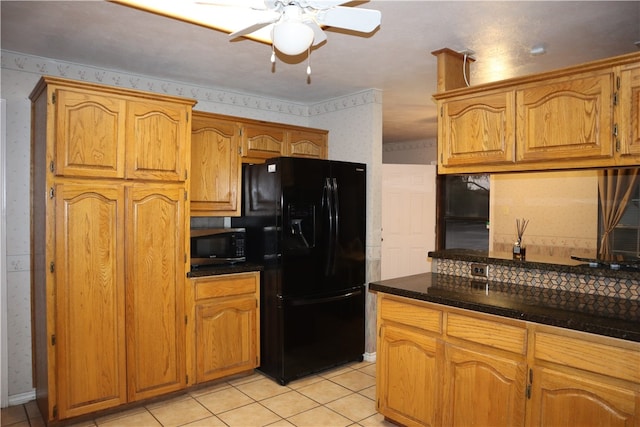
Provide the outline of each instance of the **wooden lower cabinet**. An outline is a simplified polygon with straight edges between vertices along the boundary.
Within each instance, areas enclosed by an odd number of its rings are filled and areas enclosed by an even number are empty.
[[[161,184],[140,184],[126,189],[129,216],[126,220],[126,295],[127,305],[126,318],[128,393],[130,402],[178,390],[186,386],[184,287],[185,272],[183,260],[185,256],[185,190],[181,185]]]
[[[440,378],[438,374],[437,357],[438,341],[434,338],[402,326],[390,325],[383,325],[380,330],[377,368],[378,388],[378,411],[390,418],[407,426],[438,426],[436,413],[438,406],[438,397],[440,393]]]
[[[251,370],[259,366],[259,297],[260,277],[259,272],[249,272],[190,279],[192,292],[194,300],[193,309],[195,319],[194,328],[191,332],[194,345],[195,382],[200,383]]]
[[[119,185],[99,184],[67,184],[55,186],[55,233],[56,237],[55,256],[52,271],[57,288],[55,294],[55,327],[48,341],[50,351],[35,354],[38,361],[48,353],[51,367],[55,373],[52,378],[57,378],[57,415],[63,419],[123,404],[127,401],[126,386],[125,297],[123,237],[124,191]]]
[[[595,379],[587,377],[581,372],[563,372],[550,368],[533,368],[531,414],[528,426],[574,426],[589,427],[612,426],[626,427],[637,426],[640,419],[640,394],[637,389],[629,388],[603,378]]]
[[[471,350],[446,343],[444,361],[443,421],[441,425],[462,427],[475,425],[482,426],[524,426],[524,419],[526,398],[525,394],[526,366],[525,361],[498,355],[487,349]]]
[[[640,426],[640,343],[530,323],[379,293],[378,297],[377,400],[378,411],[391,421],[410,426],[525,426],[530,427],[563,426],[599,427],[606,426]]]

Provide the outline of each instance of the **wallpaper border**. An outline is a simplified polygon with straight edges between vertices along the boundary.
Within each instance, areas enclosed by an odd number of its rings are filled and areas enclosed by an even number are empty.
[[[164,80],[148,76],[133,74],[122,71],[105,69],[61,60],[5,50],[1,50],[0,67],[5,69],[42,75],[47,75],[89,82],[190,98],[197,100],[303,117],[312,117],[373,103],[382,104],[382,91],[378,89],[369,89],[316,103],[304,104],[211,87],[207,87],[181,82]]]

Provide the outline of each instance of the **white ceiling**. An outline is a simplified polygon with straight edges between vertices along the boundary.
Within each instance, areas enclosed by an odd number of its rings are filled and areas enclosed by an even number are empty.
[[[476,53],[470,77],[471,85],[548,70],[588,61],[638,51],[635,42],[640,41],[640,1],[506,1],[494,2],[472,1],[417,1],[377,0],[348,3],[356,7],[381,10],[383,22],[377,31],[365,37],[327,29],[328,41],[311,52],[312,75],[309,82],[306,77],[306,55],[291,62],[280,56],[273,70],[270,62],[271,46],[247,39],[230,42],[225,33],[103,1],[15,1],[1,0],[1,49],[116,70],[301,103],[314,103],[372,88],[383,90],[383,142],[423,140],[436,137],[436,112],[431,96],[436,90],[436,59],[430,52],[446,47],[459,51],[468,48]],[[542,44],[548,53],[541,56],[530,55],[531,48]]]

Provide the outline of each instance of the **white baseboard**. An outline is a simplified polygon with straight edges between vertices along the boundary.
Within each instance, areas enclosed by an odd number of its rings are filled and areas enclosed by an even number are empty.
[[[21,393],[13,395],[10,395],[8,400],[9,406],[12,406],[24,404],[36,399],[35,389],[28,392]]]
[[[365,361],[373,363],[377,362],[376,361],[376,352],[372,352],[374,353],[364,353],[363,357]]]

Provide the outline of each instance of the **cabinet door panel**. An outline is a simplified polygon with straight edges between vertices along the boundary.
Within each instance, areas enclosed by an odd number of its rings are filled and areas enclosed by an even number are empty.
[[[254,124],[243,124],[242,143],[242,157],[265,159],[281,156],[285,153],[285,131],[283,127]]]
[[[619,115],[618,118],[619,138],[617,150],[622,159],[623,164],[631,164],[637,166],[640,162],[640,65],[632,68],[623,70],[621,74]]]
[[[122,178],[124,174],[125,142],[125,100],[121,98],[106,96],[87,91],[79,92],[59,89],[55,92],[56,100],[56,125],[55,168],[56,175],[71,176]]]
[[[445,348],[445,383],[443,425],[464,427],[469,425],[488,426],[508,425],[513,426],[524,426],[526,368],[524,360],[513,360],[485,352],[478,352],[447,344]]]
[[[125,305],[123,251],[124,191],[116,186],[93,185],[57,185],[56,190],[56,257],[55,270],[56,292],[56,342],[59,418],[67,418],[119,405],[126,402],[125,327],[124,321]]]
[[[579,374],[569,375],[551,369],[541,368],[536,368],[533,375],[532,390],[532,412],[529,426],[553,426],[610,427],[626,427],[637,426],[640,419],[640,393],[615,385],[590,379]]]
[[[282,154],[287,156],[298,157],[304,157],[326,159],[328,155],[327,150],[327,136],[326,132],[316,132],[300,130],[290,130],[288,133],[288,141],[286,145],[286,152]]]
[[[517,161],[562,160],[573,158],[598,158],[613,156],[612,130],[612,99],[613,73],[609,70],[596,75],[576,76],[556,80],[516,91],[516,100],[518,112],[516,126],[518,130],[517,143]]]
[[[513,149],[515,138],[514,130],[515,122],[515,107],[513,91],[508,92],[488,94],[443,102],[441,117],[439,121],[439,142],[440,164],[445,166],[512,163],[514,159]]]
[[[240,215],[240,176],[241,172],[239,150],[239,126],[234,122],[214,119],[204,116],[194,114],[192,129],[191,150],[191,214],[204,216],[211,215]]]
[[[438,425],[438,396],[440,392],[440,380],[437,374],[436,352],[437,344],[436,339],[407,329],[384,325],[381,331],[378,352],[379,356],[377,378],[378,410],[385,416],[405,425],[420,426],[431,426]]]
[[[184,259],[185,255],[184,232],[185,228],[184,209],[184,190],[178,186],[154,186],[146,185],[127,189],[128,214],[126,231],[127,283],[127,325],[128,351],[127,356],[129,396],[130,400],[137,400],[180,389],[186,385],[184,294]]]
[[[252,369],[257,366],[257,304],[255,296],[250,296],[229,298],[214,300],[196,306],[196,378],[198,382],[206,381]]]
[[[126,160],[127,178],[134,179],[146,179],[157,180],[182,181],[186,179],[186,163],[190,129],[188,117],[190,108],[166,102],[146,100],[129,103],[127,111],[127,156]]]

